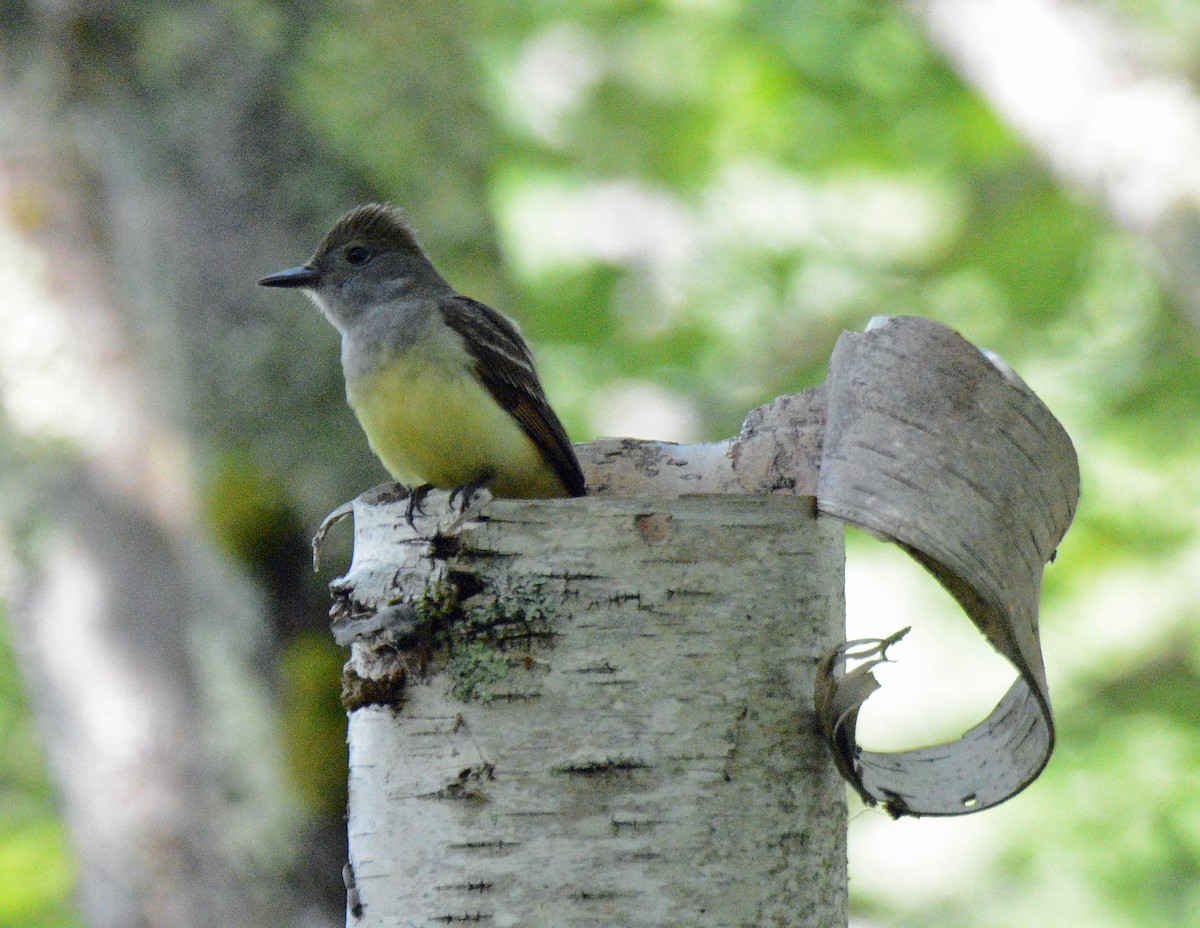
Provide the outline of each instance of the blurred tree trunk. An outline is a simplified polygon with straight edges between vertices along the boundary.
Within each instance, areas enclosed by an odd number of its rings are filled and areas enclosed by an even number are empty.
[[[287,36],[254,31],[227,6],[67,3],[6,5],[0,17],[0,127],[5,218],[48,257],[30,343],[55,346],[48,401],[65,405],[46,433],[0,422],[19,463],[5,479],[10,498],[25,502],[8,520],[21,538],[25,565],[12,611],[14,637],[79,861],[79,903],[89,926],[335,925],[345,909],[340,870],[345,851],[340,788],[328,810],[302,810],[295,800],[277,727],[278,653],[295,627],[325,625],[325,593],[303,579],[308,572],[301,487],[314,498],[335,499],[346,473],[322,467],[297,416],[334,446],[349,434],[350,418],[332,419],[313,398],[336,389],[336,356],[315,313],[294,321],[292,338],[281,345],[276,320],[258,318],[253,282],[285,255],[300,255],[300,218],[277,215],[296,188],[309,188],[308,209],[341,199],[351,184],[336,166],[312,178],[322,159],[278,101]],[[293,436],[275,447],[244,441],[250,428]],[[292,471],[294,486],[278,486],[289,460],[311,462]],[[258,12],[300,18],[305,8],[290,6]],[[207,470],[215,490],[193,479]]]
[[[1194,325],[1200,327],[1200,99],[1194,86],[1153,59],[1150,42],[1110,7],[1073,0],[912,0],[910,4],[932,38],[962,73],[1035,148],[1064,181],[1086,191],[1122,225],[1149,243],[1175,300]]]
[[[40,536],[42,552],[13,611],[14,634],[79,862],[79,904],[89,926],[159,926],[333,924],[317,917],[321,895],[289,885],[286,840],[296,840],[302,822],[286,798],[278,737],[269,727],[273,714],[261,684],[244,661],[246,643],[261,635],[261,609],[248,584],[201,543],[158,522],[136,501],[97,484],[104,476],[81,467],[42,494],[37,515],[49,523]],[[256,751],[246,751],[243,743],[257,741]]]

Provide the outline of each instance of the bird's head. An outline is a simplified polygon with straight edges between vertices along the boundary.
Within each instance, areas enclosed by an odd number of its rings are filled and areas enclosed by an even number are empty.
[[[396,300],[450,289],[422,251],[402,213],[390,205],[368,204],[353,209],[338,220],[306,264],[269,275],[258,282],[263,286],[301,288],[308,293],[336,327],[343,331],[370,307]]]

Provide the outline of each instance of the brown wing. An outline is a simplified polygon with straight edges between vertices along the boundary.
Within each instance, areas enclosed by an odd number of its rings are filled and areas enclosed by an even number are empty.
[[[480,380],[503,408],[510,413],[535,444],[548,464],[552,467],[570,496],[586,496],[584,477],[565,429],[549,404],[536,373],[531,352],[515,325],[504,315],[477,301],[457,295],[443,300],[439,307],[445,322],[462,337],[468,350],[476,362],[475,370]]]

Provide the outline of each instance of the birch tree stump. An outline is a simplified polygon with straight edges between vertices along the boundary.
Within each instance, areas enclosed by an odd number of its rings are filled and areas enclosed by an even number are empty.
[[[418,521],[423,539],[403,524],[404,503],[356,505],[355,562],[341,589],[356,591],[346,608],[386,618],[369,647],[356,643],[349,669],[351,924],[432,926],[463,922],[513,926],[833,926],[846,924],[845,790],[827,757],[810,707],[816,665],[844,637],[842,526],[816,516],[812,498],[758,496],[489,502],[460,522],[432,495],[426,505],[438,522]]]
[[[405,502],[372,492],[335,512],[355,515],[355,554],[349,575],[335,583],[334,634],[352,648],[343,695],[350,714],[350,862],[347,867],[349,925],[428,927],[462,922],[526,928],[759,926],[829,928],[846,925],[845,804],[835,769],[864,799],[896,816],[972,814],[1009,799],[1038,777],[1053,750],[1054,726],[1037,628],[1042,573],[1073,518],[1080,483],[1075,451],[1060,424],[1008,365],[934,322],[899,316],[838,339],[827,383],[752,411],[737,437],[704,446],[610,439],[577,447],[590,495],[583,499],[521,502],[480,498],[463,514],[433,493],[415,530],[404,523]],[[865,751],[855,736],[859,708],[878,687],[871,671],[903,633],[844,643],[842,522],[858,526],[906,551],[944,585],[987,641],[1011,663],[1018,677],[992,713],[954,742],[896,752]]]

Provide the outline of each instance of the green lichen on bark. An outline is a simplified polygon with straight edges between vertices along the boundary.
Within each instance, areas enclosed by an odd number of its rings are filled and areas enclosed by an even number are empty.
[[[465,612],[460,621],[447,628],[450,651],[449,671],[453,681],[451,691],[456,698],[465,701],[489,701],[495,697],[494,685],[508,676],[515,662],[524,659],[538,643],[548,643],[552,636],[550,624],[555,614],[553,600],[544,590],[545,578],[528,577],[524,578],[505,578],[496,585],[486,587],[476,598],[479,602]]]
[[[489,702],[495,697],[493,686],[508,675],[510,668],[509,659],[492,644],[480,640],[452,646],[449,672],[452,679],[451,694],[459,700]]]

